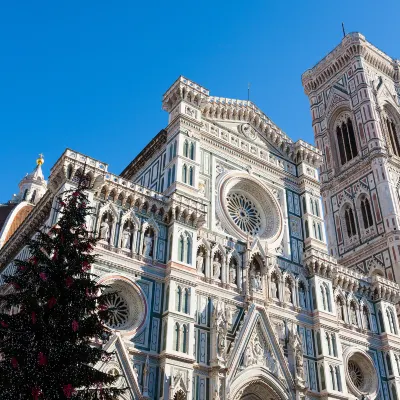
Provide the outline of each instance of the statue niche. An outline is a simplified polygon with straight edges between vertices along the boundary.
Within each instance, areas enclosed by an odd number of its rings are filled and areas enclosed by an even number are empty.
[[[128,221],[125,222],[121,235],[121,248],[129,250],[132,250],[133,243],[133,239],[134,227],[132,222],[128,220]]]
[[[293,303],[293,289],[292,282],[290,278],[286,278],[285,282],[284,295],[284,301],[291,304]]]
[[[204,248],[203,246],[200,246],[197,251],[196,262],[196,268],[198,273],[204,275],[205,273],[205,262],[207,254],[207,252]]]
[[[235,257],[231,257],[229,265],[229,283],[236,286],[237,284],[237,273],[238,263]]]
[[[213,279],[218,280],[222,279],[221,278],[222,261],[222,257],[220,253],[218,252],[216,252],[214,256],[212,268],[212,275]]]
[[[153,228],[149,227],[145,230],[143,238],[143,244],[142,253],[143,257],[147,258],[151,258],[153,257],[154,249],[153,250],[154,242],[154,238],[155,236]]]
[[[251,288],[256,291],[261,291],[262,289],[261,274],[261,268],[260,261],[255,257],[254,257],[251,262],[250,267],[250,278]]]
[[[101,220],[99,234],[100,232],[100,240],[101,240],[110,244],[111,239],[111,235],[113,224],[113,218],[110,213],[106,212],[107,213],[104,213]]]
[[[279,301],[279,279],[275,271],[271,275],[270,285],[271,289],[271,297],[274,299],[278,299]]]

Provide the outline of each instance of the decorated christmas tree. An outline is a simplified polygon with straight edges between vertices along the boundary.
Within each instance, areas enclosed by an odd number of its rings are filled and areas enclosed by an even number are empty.
[[[92,254],[97,240],[87,231],[85,223],[86,216],[92,212],[81,184],[78,189],[64,193],[58,200],[61,216],[57,224],[50,229],[41,230],[27,243],[30,250],[30,258],[25,261],[15,260],[16,270],[15,274],[6,278],[7,288],[0,296],[0,398],[5,400],[24,399],[42,400],[76,399],[115,399],[126,389],[118,389],[111,386],[119,377],[105,373],[94,367],[97,362],[107,362],[112,355],[102,349],[101,344],[108,339],[111,333],[105,324],[113,310],[106,305],[112,293],[104,286],[97,283],[94,275],[90,271],[96,256]]]

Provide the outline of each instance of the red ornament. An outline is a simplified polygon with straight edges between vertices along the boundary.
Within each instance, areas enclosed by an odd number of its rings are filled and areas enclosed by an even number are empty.
[[[56,260],[58,257],[58,253],[59,252],[55,251],[52,257],[53,260]]]
[[[31,316],[32,324],[36,324],[36,313],[33,311],[31,314]]]
[[[47,365],[47,357],[42,353],[44,352],[40,352],[38,355],[38,363],[40,366],[44,366]]]
[[[12,282],[11,284],[17,291],[20,287],[19,284],[15,282]]]
[[[108,309],[108,306],[104,304],[101,304],[99,307],[100,310],[103,311]]]
[[[73,246],[78,246],[79,244],[79,242],[76,238],[73,243],[75,245]]]
[[[42,393],[40,388],[34,387],[36,388],[32,388],[32,395],[34,400],[38,400],[39,397]]]
[[[39,273],[39,276],[44,282],[47,281],[47,276],[44,272],[40,272],[42,273]]]
[[[18,368],[18,362],[16,358],[14,356],[11,360],[12,367],[15,369]]]
[[[86,271],[90,270],[91,266],[87,261],[84,261],[82,264],[82,271],[86,272]]]
[[[23,271],[27,269],[25,268],[27,267],[20,265],[18,268],[19,271]]]
[[[68,385],[64,385],[63,388],[64,396],[65,394],[66,398],[71,398],[72,394],[74,393],[74,389],[71,384],[66,384]]]
[[[59,204],[63,207],[67,206],[65,205],[67,204],[63,201],[60,201]]]
[[[7,328],[8,326],[8,324],[4,321],[0,321],[0,324],[3,328]]]
[[[38,260],[36,256],[34,256],[30,258],[29,261],[33,263],[35,266],[38,262]]]
[[[47,304],[50,309],[54,307],[56,303],[56,299],[53,297],[49,299]]]
[[[79,327],[79,324],[75,319],[72,323],[72,329],[75,333],[77,331]]]
[[[67,277],[65,281],[67,288],[68,288],[72,285],[74,281],[72,277],[68,276],[70,277]]]
[[[73,194],[74,198],[75,197],[79,196],[79,192],[75,191]]]

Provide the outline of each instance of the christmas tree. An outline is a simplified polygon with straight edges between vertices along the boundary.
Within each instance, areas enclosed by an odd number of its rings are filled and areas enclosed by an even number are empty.
[[[86,230],[85,219],[93,211],[84,192],[84,186],[80,184],[78,189],[66,192],[58,199],[61,217],[57,224],[50,229],[42,229],[27,243],[30,250],[30,258],[25,261],[15,260],[17,269],[14,275],[6,277],[8,288],[7,293],[0,295],[0,398],[6,400],[104,399],[115,399],[126,390],[110,386],[119,378],[94,368],[95,364],[100,361],[106,362],[112,355],[102,349],[100,344],[107,340],[111,333],[104,323],[108,320],[113,310],[105,305],[112,294],[106,286],[97,283],[94,275],[89,271],[96,258],[92,253],[97,240]]]

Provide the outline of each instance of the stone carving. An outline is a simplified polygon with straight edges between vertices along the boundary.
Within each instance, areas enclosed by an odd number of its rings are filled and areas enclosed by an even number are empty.
[[[271,373],[276,374],[278,373],[278,364],[273,354],[272,349],[270,345],[265,338],[261,330],[261,328],[258,323],[253,332],[250,340],[243,357],[243,362],[242,366],[246,368],[253,365],[258,365],[266,367]]]
[[[260,291],[262,290],[261,277],[260,271],[256,271],[252,276],[251,281],[251,285],[253,290]]]
[[[200,248],[198,252],[198,254],[196,260],[196,264],[197,272],[203,274],[204,272],[204,253],[203,249]]]
[[[151,257],[153,252],[153,239],[150,234],[150,232],[144,237],[143,252],[143,256],[146,257]]]
[[[236,266],[234,265],[230,267],[229,274],[229,279],[230,283],[235,285],[237,283],[236,281],[237,275]]]
[[[221,272],[221,268],[222,266],[220,260],[217,255],[217,257],[214,258],[213,265],[213,278],[219,280],[220,278]]]
[[[295,376],[299,384],[304,381],[304,371],[303,350],[302,341],[300,336],[297,331],[297,327],[294,323],[289,331],[288,340],[290,348],[292,349],[295,367]]]
[[[278,286],[278,279],[276,275],[274,273],[271,277],[271,297],[275,299],[279,299]]]
[[[197,114],[196,110],[193,109],[189,107],[186,107],[186,114],[191,117],[196,118],[196,114]]]
[[[287,280],[286,279],[285,286],[285,301],[289,303],[292,303],[292,290],[290,282]]]
[[[131,249],[131,244],[132,232],[130,228],[128,227],[127,227],[123,230],[122,234],[121,247],[127,249]]]
[[[224,360],[226,356],[227,347],[226,346],[226,338],[229,322],[228,324],[227,314],[224,303],[220,299],[217,303],[213,313],[213,326],[215,329],[216,337],[217,353],[217,357]]]
[[[102,240],[109,241],[110,239],[110,224],[108,218],[104,218],[106,219],[101,223],[100,230],[100,237]]]
[[[246,137],[250,140],[254,141],[256,139],[257,135],[254,129],[251,128],[250,124],[246,123],[239,125],[239,131]]]

